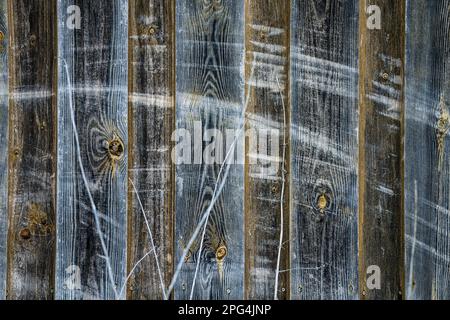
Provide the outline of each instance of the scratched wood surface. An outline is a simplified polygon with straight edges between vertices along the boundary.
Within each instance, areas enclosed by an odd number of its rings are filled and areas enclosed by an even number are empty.
[[[173,245],[172,240],[173,198],[174,184],[171,154],[171,135],[174,129],[174,39],[173,34],[174,12],[174,1],[158,0],[131,0],[129,4],[129,50],[129,96],[130,106],[129,115],[130,119],[129,136],[129,175],[133,182],[129,189],[129,207],[130,211],[128,271],[132,270],[135,264],[153,249],[152,242],[157,249],[137,266],[129,281],[128,299],[163,299],[161,282],[165,288],[170,281],[172,267]],[[147,216],[143,216],[142,207]],[[150,237],[148,226],[152,232]]]
[[[360,277],[360,293],[362,299],[401,299],[403,287],[403,258],[402,235],[403,215],[402,130],[403,108],[403,71],[404,41],[404,0],[374,1],[362,0],[360,10],[359,87],[360,126],[359,137],[359,191],[360,228],[359,235],[361,276]],[[366,278],[374,272],[369,269],[369,275],[365,275],[370,266],[380,267],[381,286],[375,289],[366,285]],[[372,21],[366,18],[375,13],[371,10],[365,11],[371,5],[379,6],[382,14],[381,29],[372,29]]]
[[[7,221],[8,217],[7,212],[8,180],[7,182],[8,160],[8,75],[8,37],[7,0],[1,0],[0,3],[0,300],[6,299],[6,292],[7,240]]]
[[[288,95],[290,8],[289,2],[284,0],[276,1],[267,0],[261,1],[247,0],[246,8],[246,81],[249,98],[247,109],[247,130],[255,130],[255,136],[263,140],[255,141],[257,150],[253,150],[254,146],[250,140],[246,145],[245,194],[245,216],[246,266],[245,298],[250,299],[274,299],[276,276],[278,271],[277,299],[288,298],[289,280],[289,273],[284,271],[288,269],[289,261],[289,190],[288,186],[289,178],[287,173],[289,156],[287,148],[289,119],[289,106]],[[274,136],[270,135],[272,129],[282,133]],[[278,262],[280,239],[282,251]],[[283,220],[284,225],[282,235],[280,226]],[[263,147],[271,152],[264,152]]]
[[[203,228],[190,249],[175,287],[175,298],[180,299],[192,297],[196,299],[243,299],[244,263],[244,216],[243,197],[244,185],[242,135],[237,138],[237,149],[226,161],[230,165],[220,166],[231,147],[226,150],[218,148],[219,142],[210,136],[210,129],[219,129],[222,133],[227,129],[239,128],[243,125],[244,91],[244,0],[221,1],[181,0],[176,3],[176,127],[190,132],[193,142],[201,144],[192,148],[192,164],[176,164],[176,196],[175,235],[176,265],[181,259],[183,250],[188,244],[198,223],[212,205],[206,226],[204,240],[202,244]],[[196,281],[194,281],[196,272],[197,260],[199,264]],[[202,159],[203,152],[212,156]],[[229,136],[230,146],[234,138]],[[224,180],[223,189],[218,187]],[[176,158],[181,162],[184,158]],[[177,142],[182,143],[183,137]]]
[[[9,137],[9,195],[8,207],[9,213],[7,299],[51,299],[53,290],[53,280],[55,237],[55,147],[55,117],[56,113],[55,102],[55,33],[56,9],[54,1],[9,1],[9,20],[11,45],[9,58],[10,82]]]
[[[19,299],[358,299],[450,299],[450,193],[449,181],[450,77],[449,28],[450,0],[270,0],[51,0],[0,0],[0,298]],[[367,267],[376,265],[381,271],[380,289],[369,289]],[[380,30],[367,28],[373,11],[366,12],[370,4],[380,7],[381,19]]]
[[[405,184],[406,202],[405,219],[406,291],[408,299],[450,299],[450,253],[450,210],[450,186],[449,182],[450,164],[448,131],[450,127],[449,119],[450,97],[450,0],[429,1],[421,0],[407,0],[406,20],[405,117]]]
[[[127,126],[128,18],[128,2],[124,0],[104,1],[90,1],[84,0],[72,1],[64,0],[58,2],[58,165],[57,192],[57,237],[55,298],[60,299],[115,299],[124,298],[125,294],[127,227],[127,176],[128,130]],[[69,5],[79,5],[81,16],[80,29],[76,29],[76,25],[68,23],[70,14]]]
[[[357,103],[358,87],[358,1],[333,1],[294,0],[292,4],[291,25],[291,99],[292,103],[291,130],[291,224],[291,298],[296,299],[354,299],[358,297],[358,265],[357,239],[358,235],[357,188],[357,153],[358,107]]]

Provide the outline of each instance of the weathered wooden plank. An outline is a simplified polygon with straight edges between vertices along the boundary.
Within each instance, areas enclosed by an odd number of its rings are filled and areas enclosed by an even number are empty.
[[[172,223],[174,202],[173,198],[174,188],[171,135],[174,129],[174,92],[175,88],[174,69],[174,1],[158,0],[130,0],[129,5],[129,58],[130,62],[129,79],[130,122],[129,133],[129,175],[133,182],[129,189],[129,208],[130,212],[128,270],[132,270],[136,263],[152,249],[152,241],[157,249],[144,260],[136,268],[129,280],[128,295],[130,299],[163,299],[161,283],[166,287],[170,281],[172,266],[173,246]],[[146,221],[141,209],[141,202],[153,235],[150,239]],[[161,269],[161,278],[157,270]],[[137,194],[133,191],[135,186]]]
[[[360,268],[360,293],[362,299],[401,299],[403,287],[403,217],[402,130],[403,108],[404,7],[404,0],[380,0],[374,1],[360,0],[360,7],[359,92],[360,117],[359,146],[359,180]],[[377,271],[373,266],[379,267],[380,273],[380,287],[366,286],[366,279]],[[381,24],[379,30],[373,19],[378,19],[377,12],[379,7]],[[370,281],[371,285],[378,285]]]
[[[357,230],[358,226],[357,203],[357,148],[358,110],[357,106],[358,74],[358,1],[316,0],[293,0],[292,4],[291,25],[291,99],[292,106],[291,121],[291,224],[291,297],[295,299],[352,299],[358,297],[358,285]]]
[[[7,230],[8,222],[7,207],[8,185],[8,108],[8,37],[7,0],[1,0],[0,3],[0,300],[6,299],[7,258]]]
[[[289,261],[289,194],[287,169],[289,156],[287,148],[289,116],[288,89],[289,57],[290,5],[288,1],[282,0],[246,0],[246,81],[250,96],[247,106],[247,132],[254,131],[259,139],[256,150],[252,150],[252,143],[249,139],[246,148],[245,193],[245,215],[246,271],[245,296],[249,299],[273,299],[275,295],[275,284],[278,280],[277,297],[281,299],[288,297],[289,282],[289,273],[284,271],[288,269]],[[280,237],[282,241],[279,265],[278,264]],[[280,226],[282,221],[284,225],[282,235]],[[272,136],[270,130],[277,134]]]
[[[58,144],[57,214],[56,299],[105,299],[124,298],[126,290],[122,290],[126,273],[127,214],[127,135],[128,129],[127,121],[128,3],[124,0],[98,1],[79,0],[75,1],[63,0],[58,2]],[[79,29],[73,19],[78,11],[73,5],[78,6],[81,19]]]
[[[192,157],[186,148],[186,164],[176,164],[176,206],[175,229],[176,263],[182,260],[184,264],[175,287],[175,299],[190,298],[197,263],[200,259],[192,299],[243,299],[244,263],[244,229],[243,200],[244,178],[243,167],[242,136],[238,138],[237,154],[227,158],[233,164],[221,166],[228,152],[221,148],[219,135],[222,134],[225,142],[226,129],[238,128],[243,125],[244,89],[244,0],[221,1],[181,0],[176,2],[176,126],[182,136],[184,128],[190,133],[190,137],[178,138],[179,144],[192,145]],[[197,237],[186,259],[181,259],[183,250],[189,243],[197,224],[208,211],[209,205],[211,208],[203,244],[202,240],[203,228]],[[219,188],[215,182],[224,181],[222,192],[218,192]],[[181,162],[183,159],[181,151],[176,159]],[[203,152],[217,156],[202,157]],[[227,143],[234,141],[234,137],[228,137]],[[214,150],[208,149],[209,144],[215,146]],[[215,132],[209,130],[220,130]]]
[[[405,114],[405,217],[406,292],[408,299],[450,299],[450,253],[450,210],[450,186],[448,177],[450,173],[450,140],[448,136],[450,99],[450,23],[450,0],[427,1],[423,0],[407,0],[406,22]]]
[[[9,2],[9,20],[11,44],[9,57],[10,67],[9,145],[9,199],[8,204],[9,222],[7,299],[51,299],[53,295],[53,276],[55,237],[55,182],[54,178],[56,162],[55,135],[55,119],[56,115],[55,100],[55,39],[56,1],[47,1],[14,0]]]

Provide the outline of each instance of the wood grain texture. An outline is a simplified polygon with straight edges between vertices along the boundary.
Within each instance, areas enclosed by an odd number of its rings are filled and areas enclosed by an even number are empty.
[[[0,3],[0,300],[6,299],[7,257],[7,237],[8,215],[7,208],[8,186],[8,108],[9,110],[8,96],[9,92],[8,87],[8,37],[7,0],[1,0]]]
[[[252,151],[251,140],[246,142],[245,196],[245,234],[246,252],[245,298],[250,299],[274,299],[274,293],[280,235],[281,214],[284,214],[284,223],[277,299],[288,298],[289,284],[289,272],[284,271],[289,268],[289,178],[287,172],[288,149],[284,151],[285,159],[283,168],[283,143],[289,139],[288,127],[289,123],[289,56],[290,6],[288,1],[256,0],[246,0],[246,81],[250,96],[247,108],[247,131],[254,130],[260,140],[255,151]],[[277,147],[276,153],[266,152],[262,149],[275,150],[271,147]],[[269,131],[274,130],[278,135],[271,136]],[[269,133],[268,138],[263,137],[265,130]],[[267,146],[262,142],[267,140]]]
[[[244,103],[244,0],[223,1],[219,0],[181,0],[176,2],[176,129],[186,129],[191,133],[193,143],[200,143],[200,155],[210,143],[215,143],[213,137],[202,144],[202,137],[206,138],[208,129],[219,129],[225,137],[225,130],[240,127]],[[204,244],[201,250],[200,264],[193,299],[243,299],[244,263],[244,222],[243,193],[244,189],[243,154],[242,150],[235,157],[237,164],[228,165],[229,173],[222,192],[214,205],[209,218]],[[211,202],[222,161],[218,155],[216,163],[179,164],[176,168],[176,188],[175,249],[177,263],[198,222]],[[175,299],[189,298],[200,248],[201,232],[187,258],[175,287]],[[197,124],[200,128],[200,136],[194,137],[194,128]],[[238,140],[238,149],[242,149],[243,139],[242,135]],[[216,154],[226,155],[226,151],[217,149]]]
[[[158,0],[130,0],[129,5],[129,109],[129,175],[138,193],[150,226],[165,287],[170,281],[173,258],[172,225],[174,201],[174,168],[171,158],[172,143],[171,136],[174,129],[174,71],[174,1]],[[135,264],[152,249],[145,220],[133,186],[129,186],[129,241],[128,270],[132,269]],[[128,299],[163,299],[161,283],[154,254],[150,254],[139,266],[130,277]]]
[[[127,226],[127,178],[128,128],[127,124],[128,66],[128,2],[124,0],[98,1],[79,0],[75,1],[64,0],[58,2],[58,166],[57,193],[58,215],[57,220],[56,299],[105,299],[124,298],[125,292],[115,295],[114,288],[119,292],[124,283],[126,272]],[[80,29],[70,29],[66,23],[70,16],[67,12],[68,5],[76,5],[80,8],[81,18]],[[78,132],[80,152],[78,154],[71,114],[71,101],[74,109],[74,121]],[[98,212],[99,224],[95,220],[95,211],[88,197],[88,188]],[[80,154],[88,186],[84,183],[78,159]],[[98,224],[102,232],[107,253],[102,249]],[[111,272],[108,271],[105,255],[111,260]],[[66,65],[68,70],[70,81],[66,75]],[[79,275],[80,283],[76,281]]]
[[[358,1],[316,0],[293,0],[291,19],[291,101],[292,105],[291,128],[291,253],[291,298],[296,299],[358,299],[358,282],[357,233],[358,224],[357,203],[358,191],[357,187],[358,107],[357,103],[358,83]]]
[[[371,1],[361,0],[360,5],[360,24],[359,79],[360,93],[359,97],[360,113],[359,167],[360,255],[360,293],[362,299],[402,299],[403,281],[403,205],[402,143],[403,91],[404,22],[404,0],[385,0]],[[366,286],[367,274],[368,266],[379,266],[381,273],[381,289],[371,289]],[[381,10],[381,29],[367,29],[367,19],[374,12],[367,14],[366,9],[371,5],[377,5]]]
[[[55,117],[56,113],[55,102],[55,16],[56,1],[17,0],[8,2],[10,34],[11,43],[9,52],[10,90],[9,123],[9,196],[8,206],[9,220],[7,299],[51,299],[53,295],[53,277],[55,234],[55,167],[56,163],[55,136]]]
[[[450,0],[427,1],[423,0],[407,0],[406,22],[405,115],[405,185],[406,201],[405,220],[406,290],[408,299],[450,299],[450,210],[450,186],[449,182],[450,166],[450,158],[449,154],[450,140],[448,136],[450,99]]]

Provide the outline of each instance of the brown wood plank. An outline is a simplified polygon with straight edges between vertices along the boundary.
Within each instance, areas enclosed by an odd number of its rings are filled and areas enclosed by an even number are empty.
[[[403,181],[402,166],[403,156],[402,147],[403,95],[404,20],[405,0],[360,0],[360,39],[359,86],[360,90],[359,101],[360,110],[359,171],[360,255],[360,293],[362,299],[401,299],[403,288]],[[372,11],[367,14],[366,9],[371,5],[377,6],[381,11],[381,29],[368,29],[367,24],[368,17],[377,14]],[[371,265],[380,269],[380,288],[372,287],[373,283],[366,285],[366,280],[374,271],[366,272]]]
[[[135,269],[130,278],[128,286],[128,299],[164,299],[162,288],[167,287],[171,276],[173,256],[172,228],[174,187],[174,169],[171,157],[172,144],[171,135],[174,128],[174,19],[174,0],[129,0],[129,143],[130,147],[129,158],[129,176],[133,183],[129,185],[129,215],[128,270],[131,271],[138,261],[153,249],[152,240],[157,250],[147,256]],[[149,235],[147,223],[148,221],[153,241]],[[141,207],[141,203],[146,215],[145,220]],[[161,277],[157,269],[161,269]]]
[[[56,1],[8,0],[10,35],[11,42],[9,54],[10,68],[9,150],[9,225],[7,299],[51,299],[53,295],[53,276],[55,237],[55,168],[56,164],[55,135],[56,131],[55,122],[56,111],[55,104],[55,82]]]
[[[245,230],[246,252],[245,297],[249,299],[273,299],[275,295],[276,274],[278,269],[277,299],[284,299],[288,297],[289,281],[289,272],[285,272],[289,267],[289,178],[287,172],[289,155],[287,146],[290,108],[288,96],[289,84],[290,3],[284,0],[246,0],[246,90],[250,91],[246,112],[247,122],[246,128],[247,132],[254,130],[256,136],[268,142],[266,147],[261,140],[257,143],[257,150],[252,151],[251,141],[247,139],[246,150],[245,191]],[[280,236],[282,242],[279,266],[277,270],[280,242]],[[272,137],[269,130],[273,130],[278,133]],[[283,220],[283,235],[279,232]],[[269,135],[265,138],[265,129]]]
[[[7,261],[7,237],[8,215],[7,205],[8,189],[8,111],[9,107],[8,94],[8,36],[9,38],[7,15],[7,0],[1,0],[0,3],[0,300],[4,300],[6,296]]]

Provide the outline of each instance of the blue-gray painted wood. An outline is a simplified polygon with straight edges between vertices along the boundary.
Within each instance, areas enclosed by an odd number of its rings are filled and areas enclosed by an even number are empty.
[[[450,0],[407,0],[406,21],[405,118],[405,248],[406,263],[405,271],[407,299],[450,299],[450,186],[449,182],[450,170],[450,140],[448,134],[450,124]]]
[[[237,128],[243,124],[242,117],[244,103],[244,0],[219,0],[215,1],[191,0],[176,1],[176,129],[187,129],[190,133],[192,143],[200,143],[208,129],[219,129],[225,136],[225,129]],[[218,198],[211,211],[205,238],[200,256],[200,262],[193,299],[243,299],[244,261],[244,230],[243,197],[244,181],[242,144],[243,140],[242,135],[238,140],[240,155],[234,155],[238,163],[224,167],[229,169],[223,191]],[[218,159],[217,164],[179,164],[176,168],[176,206],[174,243],[176,256],[175,265],[180,261],[181,254],[192,235],[196,226],[210,204],[217,180],[222,181],[224,174],[218,179],[222,159]],[[175,287],[175,299],[189,298],[192,286],[203,230],[191,248]],[[194,128],[196,122],[202,132],[199,137],[194,137]],[[203,150],[210,142],[203,142]],[[222,149],[223,159],[227,153]]]
[[[358,0],[345,1],[333,0],[292,0],[291,29],[291,101],[292,105],[291,120],[291,251],[291,299],[358,299],[358,190],[357,186],[358,122]]]
[[[107,299],[124,298],[126,289],[120,294],[126,274],[127,214],[127,130],[128,14],[128,1],[122,0],[99,1],[75,0],[58,1],[58,151],[57,210],[56,299]],[[81,14],[81,29],[70,29],[66,23],[69,16],[66,9],[71,5],[79,6]],[[71,113],[71,102],[73,106],[75,125],[78,133],[79,153]],[[98,216],[98,224],[88,193],[89,188]],[[79,159],[80,154],[87,184],[83,179]],[[101,229],[106,249],[102,248],[99,230]],[[110,271],[108,271],[106,255],[110,261]],[[67,65],[70,80],[66,75]]]

